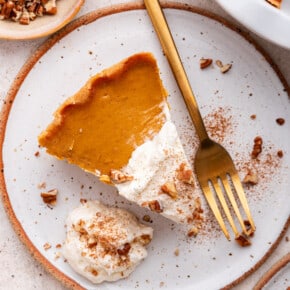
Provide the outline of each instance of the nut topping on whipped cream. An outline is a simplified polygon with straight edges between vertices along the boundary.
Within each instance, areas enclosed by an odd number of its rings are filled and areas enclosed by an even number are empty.
[[[181,163],[179,167],[176,171],[177,175],[177,179],[187,184],[193,185],[194,183],[193,175],[193,171],[191,169],[187,169],[185,163]]]
[[[132,181],[133,180],[133,176],[128,175],[118,170],[113,170],[113,168],[110,172],[110,176],[111,180],[115,183],[121,183],[129,181]]]
[[[174,182],[167,182],[161,186],[161,189],[162,193],[168,194],[171,198],[176,199],[178,197],[178,193],[175,185]]]
[[[134,215],[123,209],[108,207],[102,204],[98,201],[87,201],[71,212],[67,220],[67,235],[63,250],[63,255],[74,270],[94,283],[100,283],[104,281],[115,281],[119,279],[127,277],[147,255],[145,246],[149,244],[153,236],[153,232],[152,228],[139,223]]]

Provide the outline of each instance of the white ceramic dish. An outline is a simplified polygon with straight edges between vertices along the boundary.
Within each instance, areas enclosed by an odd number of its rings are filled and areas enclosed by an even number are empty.
[[[290,49],[290,36],[289,32],[290,22],[290,1],[286,0],[282,1],[281,9],[276,8],[264,0],[237,0],[233,1],[229,0],[216,0],[227,12],[237,20],[244,25],[250,30],[254,32],[260,36],[280,46]]]
[[[149,256],[129,278],[113,283],[95,286],[75,273],[62,258],[55,259],[56,253],[62,251],[54,246],[63,242],[65,237],[65,220],[69,211],[79,204],[80,198],[99,199],[105,203],[129,209],[141,219],[148,212],[125,201],[110,187],[98,182],[95,177],[82,171],[78,168],[53,158],[38,148],[37,136],[52,119],[52,114],[63,101],[78,90],[90,76],[132,54],[141,51],[152,51],[158,61],[163,81],[170,94],[169,99],[172,109],[172,114],[189,157],[193,156],[197,141],[184,104],[146,12],[137,4],[92,13],[71,24],[44,44],[24,66],[12,85],[7,97],[2,116],[1,142],[2,146],[1,164],[3,168],[0,183],[7,212],[17,232],[36,258],[53,274],[67,285],[79,289],[171,289],[215,289],[235,284],[258,267],[271,252],[279,240],[288,218],[290,207],[288,193],[289,184],[290,142],[288,137],[290,109],[288,95],[283,85],[283,79],[260,52],[242,36],[222,23],[187,6],[164,10],[169,23],[210,134],[228,149],[241,173],[251,163],[250,154],[255,136],[263,136],[264,148],[258,168],[260,182],[254,188],[245,188],[257,227],[252,247],[241,248],[234,242],[228,242],[217,228],[215,221],[206,212],[206,230],[194,239],[187,238],[184,228],[150,212],[153,221],[154,239],[149,248]],[[38,185],[45,182],[47,190],[55,188],[59,190],[58,204],[52,210],[41,201]],[[227,74],[221,74],[217,66],[213,65],[205,70],[198,69],[200,57],[210,57],[234,65]],[[285,118],[285,125],[279,126],[275,120],[280,117]],[[46,251],[42,248],[45,243],[50,243],[53,247]],[[283,150],[284,158],[277,158],[277,150]],[[210,128],[217,125],[224,134]],[[179,248],[179,256],[173,253]],[[254,113],[257,119],[250,119]],[[34,156],[40,150],[40,156]]]
[[[47,15],[42,17],[38,17],[28,25],[22,25],[16,22],[9,20],[0,20],[0,39],[10,39],[14,40],[27,39],[32,39],[46,36],[55,32],[60,29],[73,19],[73,17],[77,14],[85,0],[74,0],[72,1],[57,1],[57,13],[52,16]]]

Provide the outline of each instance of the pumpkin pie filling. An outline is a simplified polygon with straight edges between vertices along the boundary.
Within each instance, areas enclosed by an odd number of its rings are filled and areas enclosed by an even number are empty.
[[[47,148],[47,152],[61,159],[65,159],[69,162],[77,165],[87,171],[94,173],[98,172],[108,175],[111,169],[120,169],[126,165],[134,149],[155,135],[161,128],[165,121],[165,116],[163,110],[163,105],[166,99],[166,92],[159,77],[159,71],[155,60],[150,53],[139,53],[110,68],[105,70],[91,78],[77,93],[66,101],[55,113],[55,119],[39,137],[39,144]]]
[[[48,153],[77,165],[83,169],[98,176],[101,181],[113,184],[121,195],[127,199],[164,216],[176,222],[185,224],[189,226],[188,235],[195,235],[202,222],[202,209],[199,196],[196,190],[197,183],[188,160],[184,151],[175,126],[171,120],[166,97],[167,93],[161,82],[157,63],[152,54],[148,53],[140,53],[132,56],[92,77],[76,94],[65,101],[56,112],[53,122],[39,135],[39,144],[47,149]]]

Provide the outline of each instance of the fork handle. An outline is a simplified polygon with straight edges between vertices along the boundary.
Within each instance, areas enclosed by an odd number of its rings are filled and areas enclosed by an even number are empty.
[[[194,125],[198,136],[201,142],[209,138],[205,128],[195,97],[190,85],[185,71],[172,36],[165,17],[158,0],[144,0],[145,5],[154,27],[159,38],[161,44],[172,70],[189,112]]]

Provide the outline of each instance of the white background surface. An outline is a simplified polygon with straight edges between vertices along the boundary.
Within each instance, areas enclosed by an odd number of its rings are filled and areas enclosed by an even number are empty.
[[[1,222],[0,229],[0,289],[57,289],[65,289],[58,281],[44,270],[30,255],[28,251],[22,244],[13,230],[1,203],[0,206],[0,218]],[[41,39],[30,41],[20,41],[14,42],[0,40],[0,95],[1,101],[4,99],[7,91],[16,74],[27,58],[45,39]],[[286,50],[270,43],[252,34],[251,34],[264,48],[271,56],[277,64],[289,83],[290,83],[290,50]],[[284,238],[281,244],[266,263],[254,274],[235,289],[251,289],[255,284],[263,273],[276,261],[286,253],[289,252],[290,245]],[[234,20],[228,15],[213,1],[202,1],[189,0],[180,2],[184,2],[210,10],[234,22]],[[88,0],[80,11],[80,15],[97,8],[117,3],[121,3],[123,1],[96,1]],[[288,277],[288,284],[290,284],[290,277]],[[290,236],[289,229],[286,235]],[[285,287],[290,285],[281,284]],[[267,288],[274,289],[273,286]],[[285,274],[282,279],[285,280]]]

